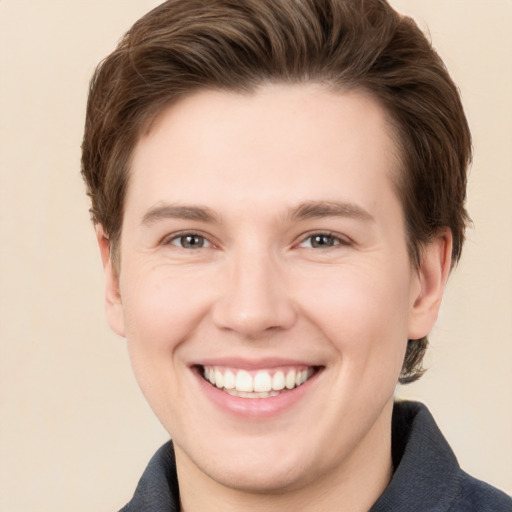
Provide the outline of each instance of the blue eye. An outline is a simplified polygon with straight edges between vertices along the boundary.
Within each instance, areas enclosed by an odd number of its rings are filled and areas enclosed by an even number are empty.
[[[317,233],[307,237],[307,238],[302,241],[300,245],[303,247],[307,247],[317,249],[326,249],[334,247],[340,245],[349,245],[348,241],[330,233]]]
[[[211,245],[206,238],[200,235],[193,233],[189,233],[174,237],[169,243],[176,246],[186,249],[199,249],[207,247],[211,247]]]

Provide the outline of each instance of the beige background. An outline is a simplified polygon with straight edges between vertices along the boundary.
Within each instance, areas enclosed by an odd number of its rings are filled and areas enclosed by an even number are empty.
[[[122,340],[110,333],[103,316],[101,266],[87,212],[88,205],[79,173],[79,152],[88,80],[96,63],[112,49],[116,41],[135,19],[159,2],[147,0],[0,0],[0,455],[0,510],[9,512],[114,511],[128,500],[149,457],[167,437],[140,395],[131,373]],[[394,0],[393,4],[428,25],[434,42],[460,86],[474,133],[475,157],[469,194],[469,207],[476,227],[470,231],[463,261],[451,279],[428,359],[430,370],[420,383],[398,390],[398,394],[427,402],[464,466],[471,473],[512,493],[512,159],[510,155],[512,139],[512,0]]]

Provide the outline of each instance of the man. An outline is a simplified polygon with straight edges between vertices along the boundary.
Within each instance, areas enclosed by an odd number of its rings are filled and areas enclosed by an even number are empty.
[[[135,375],[149,403],[173,439],[155,455],[125,511],[182,510],[427,511],[512,510],[509,497],[463,473],[428,411],[418,403],[393,403],[395,385],[419,378],[428,335],[435,322],[449,271],[460,256],[468,216],[464,208],[467,166],[470,159],[470,134],[457,90],[436,53],[412,21],[397,14],[383,0],[176,0],[166,2],[137,22],[115,50],[99,67],[91,84],[83,149],[83,166],[106,277],[107,316],[114,331],[126,337]]]

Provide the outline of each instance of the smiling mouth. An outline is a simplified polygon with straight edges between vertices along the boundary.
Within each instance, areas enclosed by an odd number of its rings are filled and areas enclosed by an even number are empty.
[[[252,371],[214,366],[198,366],[199,372],[203,379],[218,389],[236,397],[249,398],[265,398],[274,397],[292,390],[304,384],[314,375],[320,370],[320,367],[309,367],[305,366],[268,369]]]

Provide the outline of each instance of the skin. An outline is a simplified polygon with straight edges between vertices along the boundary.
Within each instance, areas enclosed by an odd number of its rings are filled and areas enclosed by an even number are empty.
[[[114,268],[106,235],[99,225],[98,238],[105,269],[107,317],[113,330],[126,338],[135,375],[150,405],[175,442],[183,511],[264,510],[367,511],[391,480],[391,416],[394,392],[409,338],[426,336],[435,322],[450,265],[451,235],[446,230],[423,249],[419,269],[408,258],[402,209],[392,179],[400,169],[397,147],[384,111],[372,97],[361,92],[333,92],[314,84],[302,85],[266,85],[250,95],[207,90],[187,97],[164,111],[135,147],[124,213],[119,268]],[[321,369],[291,406],[271,416],[230,414],[209,399],[193,366],[201,361],[229,359],[264,366],[270,361],[295,360]],[[196,247],[184,246],[182,235],[195,234]]]

